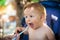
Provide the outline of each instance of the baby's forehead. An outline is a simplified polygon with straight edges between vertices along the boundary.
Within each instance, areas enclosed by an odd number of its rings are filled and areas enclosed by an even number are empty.
[[[25,12],[29,11],[34,10],[34,7],[29,7],[31,8],[27,8],[23,11]]]
[[[24,10],[24,14],[29,13],[40,13],[40,11],[39,10],[34,8],[35,7],[30,7],[32,8],[27,8]]]

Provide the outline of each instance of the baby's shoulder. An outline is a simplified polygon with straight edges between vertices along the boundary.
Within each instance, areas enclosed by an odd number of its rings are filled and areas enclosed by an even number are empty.
[[[53,32],[51,28],[46,24],[44,24],[44,28],[47,33],[49,32]]]

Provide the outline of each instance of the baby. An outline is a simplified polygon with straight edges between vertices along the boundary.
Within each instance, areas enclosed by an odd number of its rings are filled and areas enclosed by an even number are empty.
[[[29,28],[28,27],[29,40],[55,40],[54,34],[52,30],[47,26],[45,22],[46,18],[46,9],[44,8],[45,7],[40,4],[36,3],[32,3],[27,5],[24,7],[24,15],[26,23]],[[22,27],[18,28],[17,27],[16,31],[21,29],[22,30],[25,28],[20,28]]]

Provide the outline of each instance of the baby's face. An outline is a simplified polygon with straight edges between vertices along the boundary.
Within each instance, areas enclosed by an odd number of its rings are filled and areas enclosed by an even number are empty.
[[[30,8],[26,8],[24,12],[24,14],[25,20],[27,25],[33,29],[37,29],[40,25],[40,15],[38,11],[32,7]]]

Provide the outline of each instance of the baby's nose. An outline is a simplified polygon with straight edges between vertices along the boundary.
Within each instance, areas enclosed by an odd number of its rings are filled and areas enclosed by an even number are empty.
[[[26,18],[26,22],[29,23],[30,21],[29,17],[27,20]]]

